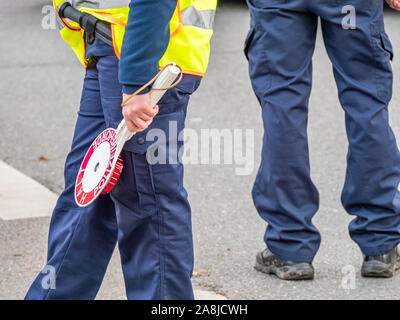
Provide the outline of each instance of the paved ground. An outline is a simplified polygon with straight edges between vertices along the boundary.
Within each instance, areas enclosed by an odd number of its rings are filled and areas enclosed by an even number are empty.
[[[250,193],[256,170],[247,176],[235,176],[235,166],[221,165],[191,165],[187,167],[185,181],[193,208],[197,275],[194,279],[195,286],[223,293],[230,299],[327,299],[400,298],[400,276],[387,280],[363,280],[358,275],[361,255],[347,234],[347,225],[350,219],[340,206],[340,192],[344,181],[346,144],[344,125],[344,115],[338,103],[329,61],[319,37],[314,60],[314,87],[311,100],[309,128],[312,176],[321,193],[321,206],[315,221],[323,236],[321,248],[315,260],[316,278],[313,282],[293,283],[282,282],[253,271],[254,252],[263,247],[262,239],[265,226],[253,208]],[[42,8],[48,2],[43,0],[5,0],[0,13],[0,39],[2,46],[0,93],[0,158],[57,193],[62,189],[63,181],[62,170],[64,158],[68,151],[79,100],[82,70],[67,47],[59,38],[55,31],[43,31],[41,26]],[[198,130],[204,128],[255,129],[254,159],[258,165],[262,132],[259,107],[252,93],[247,73],[247,65],[242,53],[242,46],[248,27],[248,13],[240,1],[234,2],[226,0],[221,4],[216,23],[216,32],[213,42],[213,53],[209,72],[198,93],[194,95],[188,117],[188,127]],[[44,218],[0,221],[0,299],[21,298],[32,280],[45,261],[46,240],[49,218]],[[98,298],[124,298],[124,293],[118,258],[115,254]],[[400,105],[400,92],[397,87],[400,73],[400,61],[397,56],[393,64],[396,74],[396,89],[391,109],[392,123],[396,134],[400,129],[400,114],[395,111]],[[396,51],[400,51],[400,21],[398,13],[387,13],[387,29]],[[342,288],[343,268],[351,275],[352,265],[356,272],[355,290]],[[31,210],[28,202],[25,210]]]

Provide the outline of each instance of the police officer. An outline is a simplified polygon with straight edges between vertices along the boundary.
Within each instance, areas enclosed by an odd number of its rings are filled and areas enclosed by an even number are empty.
[[[62,37],[69,43],[86,70],[80,107],[71,150],[65,163],[65,189],[59,198],[52,216],[49,234],[47,266],[37,277],[26,295],[26,299],[95,299],[115,247],[118,243],[128,299],[193,299],[191,280],[193,265],[193,250],[190,207],[183,184],[183,168],[181,163],[175,161],[153,164],[146,161],[146,150],[155,142],[146,140],[146,134],[153,128],[162,129],[167,139],[166,146],[175,159],[183,142],[169,140],[169,124],[173,123],[179,132],[183,129],[189,97],[197,88],[206,70],[209,58],[209,42],[213,33],[212,26],[217,0],[160,0],[156,1],[138,0],[70,0],[73,7],[111,24],[114,46],[110,46],[98,39],[89,43],[79,25],[63,18],[59,20]],[[139,132],[125,146],[123,151],[124,167],[120,180],[110,195],[103,195],[87,208],[79,208],[74,201],[74,184],[81,163],[89,147],[98,134],[108,127],[116,127],[123,117],[131,131]],[[149,92],[136,96],[121,109],[121,102],[155,76],[159,69],[174,61],[184,70],[185,75],[179,85],[168,91],[156,107],[150,105]],[[66,0],[54,0],[56,11],[60,9]],[[54,279],[50,279],[52,269]]]
[[[388,118],[388,105],[392,95],[393,76],[390,61],[393,57],[392,45],[384,29],[383,0],[248,0],[251,16],[251,28],[246,43],[245,52],[249,61],[249,69],[253,87],[261,105],[265,133],[263,139],[262,160],[252,192],[254,203],[260,215],[269,224],[264,237],[268,248],[256,255],[256,270],[288,280],[312,279],[314,275],[312,262],[320,244],[320,234],[311,221],[318,208],[320,196],[310,177],[307,131],[308,102],[311,89],[312,73],[312,57],[315,45],[318,17],[320,17],[325,45],[332,63],[341,103],[346,114],[346,126],[349,143],[346,180],[342,194],[342,203],[348,213],[355,216],[349,227],[351,237],[359,246],[364,255],[362,275],[373,277],[391,277],[400,266],[400,257],[397,246],[400,241],[400,155]],[[400,0],[388,0],[389,4],[395,9],[400,10]]]

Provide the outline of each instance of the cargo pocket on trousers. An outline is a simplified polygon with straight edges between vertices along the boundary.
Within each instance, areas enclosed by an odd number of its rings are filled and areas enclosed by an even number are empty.
[[[157,205],[155,191],[153,185],[153,176],[151,167],[147,162],[145,153],[141,152],[131,152],[123,150],[122,155],[124,162],[121,176],[112,192],[112,196],[118,201],[119,205],[126,208],[126,210],[140,219],[153,215],[157,212]]]
[[[178,138],[184,128],[184,115],[183,110],[177,112],[162,114],[155,117],[150,127],[146,130],[137,134],[129,141],[125,145],[124,150],[128,151],[133,153],[133,163],[140,205],[143,209],[144,207],[148,212],[155,200],[156,195],[166,195],[170,197],[175,197],[182,188],[182,181],[183,169],[179,158],[179,154],[184,143]]]
[[[375,57],[377,61],[377,68],[376,73],[378,84],[378,97],[382,99],[387,102],[391,99],[392,95],[393,77],[393,73],[391,63],[394,57],[392,45],[389,38],[385,32],[382,32],[374,35],[375,41],[375,46],[376,52]]]
[[[262,26],[255,24],[251,28],[246,39],[244,51],[246,57],[249,62],[249,73],[253,89],[260,104],[263,105],[263,97],[266,96],[266,91],[270,89],[272,84],[272,77],[271,68],[268,56],[268,51],[266,48],[266,43],[268,35],[267,31]]]
[[[158,196],[165,199],[168,199],[169,202],[174,201],[181,192],[183,188],[183,166],[180,157],[182,155],[183,147],[182,135],[184,127],[184,121],[185,117],[183,111],[160,115],[159,121],[156,128],[161,129],[160,133],[164,131],[165,137],[165,143],[159,144],[154,148],[149,148],[147,155],[148,161],[152,163],[152,167],[155,191]],[[150,136],[149,139],[154,139],[154,136]]]
[[[253,38],[254,38],[255,28],[256,27],[252,26],[246,38],[244,48],[244,53],[247,59],[248,61],[249,59],[249,57],[248,52],[249,54],[249,49],[251,45]]]
[[[389,38],[386,33],[382,33],[380,36],[381,44],[382,48],[388,53],[390,61],[393,61],[394,55],[393,48]]]

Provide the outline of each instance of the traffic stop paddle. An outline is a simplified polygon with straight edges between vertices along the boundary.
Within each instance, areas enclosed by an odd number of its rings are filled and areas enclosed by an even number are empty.
[[[123,167],[123,160],[120,154],[126,141],[130,140],[135,133],[129,131],[123,118],[117,129],[109,128],[100,133],[90,147],[85,156],[78,173],[75,186],[75,198],[76,204],[80,207],[86,207],[96,200],[99,195],[109,193],[115,186],[121,174]],[[154,83],[150,92],[151,105],[155,106],[181,73],[181,69],[174,63],[165,67],[160,73]]]

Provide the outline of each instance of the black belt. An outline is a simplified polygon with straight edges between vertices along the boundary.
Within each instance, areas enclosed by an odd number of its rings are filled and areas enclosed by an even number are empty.
[[[72,7],[70,3],[66,2],[60,7],[59,12],[59,16],[62,18],[67,18],[79,24],[81,28],[85,31],[85,38],[87,44],[93,44],[94,40],[97,38],[102,41],[111,46],[113,46],[113,43],[110,23],[100,20],[93,16],[89,14],[79,11]]]

